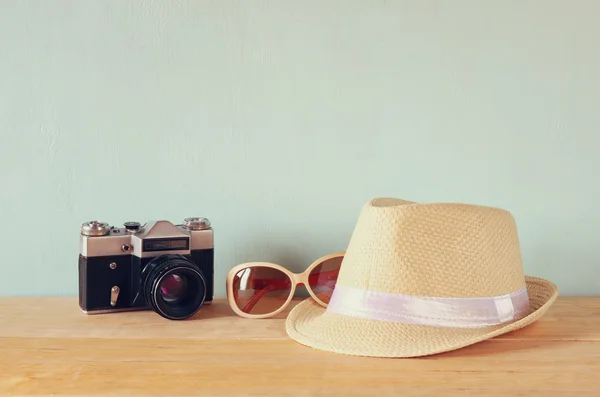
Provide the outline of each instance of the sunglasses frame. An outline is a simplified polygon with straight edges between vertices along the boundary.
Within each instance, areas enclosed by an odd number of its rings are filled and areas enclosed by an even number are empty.
[[[338,252],[326,255],[317,259],[301,273],[294,273],[280,265],[269,262],[248,262],[237,265],[229,270],[226,280],[226,291],[228,303],[234,312],[241,317],[257,319],[269,318],[277,315],[287,308],[294,297],[297,286],[305,286],[311,297],[321,306],[326,307],[328,305],[317,298],[309,284],[309,275],[314,268],[328,260],[345,256],[345,252]],[[290,294],[284,304],[278,309],[270,313],[262,314],[249,314],[242,311],[236,304],[233,288],[233,281],[238,272],[249,267],[266,267],[275,269],[280,271],[288,276],[292,283]]]

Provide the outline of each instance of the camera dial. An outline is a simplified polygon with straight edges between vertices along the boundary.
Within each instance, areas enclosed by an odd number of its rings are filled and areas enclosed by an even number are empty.
[[[95,221],[91,221],[82,224],[81,229],[81,234],[88,236],[101,236],[105,235],[109,233],[111,228],[108,224],[104,222]]]
[[[136,222],[126,222],[125,221],[124,226],[127,232],[132,233],[136,233],[140,231],[141,225],[140,223]]]
[[[200,217],[191,217],[189,218],[185,218],[184,221],[184,228],[188,230],[202,230],[209,229],[211,225],[210,221],[206,218]]]

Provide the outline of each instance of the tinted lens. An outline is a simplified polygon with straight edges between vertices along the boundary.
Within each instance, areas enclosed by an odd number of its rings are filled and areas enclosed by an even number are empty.
[[[309,275],[309,286],[320,301],[326,304],[328,304],[336,283],[343,258],[343,256],[328,259],[315,267]]]
[[[234,277],[232,286],[236,305],[244,313],[256,315],[269,314],[281,308],[290,296],[292,288],[292,281],[286,274],[279,270],[268,267],[259,266],[255,267],[251,267],[240,270]]]
[[[174,274],[170,274],[163,279],[159,287],[162,298],[167,302],[172,304],[181,301],[185,298],[188,293],[188,280],[183,276],[179,274],[175,273]]]

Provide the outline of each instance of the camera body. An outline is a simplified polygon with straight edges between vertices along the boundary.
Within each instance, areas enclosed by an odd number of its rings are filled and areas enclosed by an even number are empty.
[[[181,226],[167,221],[153,221],[142,225],[136,222],[127,222],[121,227],[115,227],[103,222],[93,221],[82,224],[80,235],[79,274],[79,306],[84,313],[93,314],[140,310],[153,310],[167,319],[179,320],[191,317],[203,306],[212,302],[214,286],[214,232],[209,220],[205,218],[186,218]]]

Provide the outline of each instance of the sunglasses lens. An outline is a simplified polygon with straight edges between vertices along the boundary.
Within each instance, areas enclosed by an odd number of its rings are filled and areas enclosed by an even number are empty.
[[[315,267],[311,272],[309,276],[309,285],[313,292],[319,300],[325,304],[328,304],[336,283],[343,258],[343,256],[326,259],[325,261]]]
[[[258,315],[269,314],[281,308],[290,296],[292,288],[292,281],[286,274],[279,270],[273,268],[261,266],[250,267],[240,270],[235,276],[233,280],[233,293],[235,298],[235,302],[238,308],[245,313],[249,314]]]

